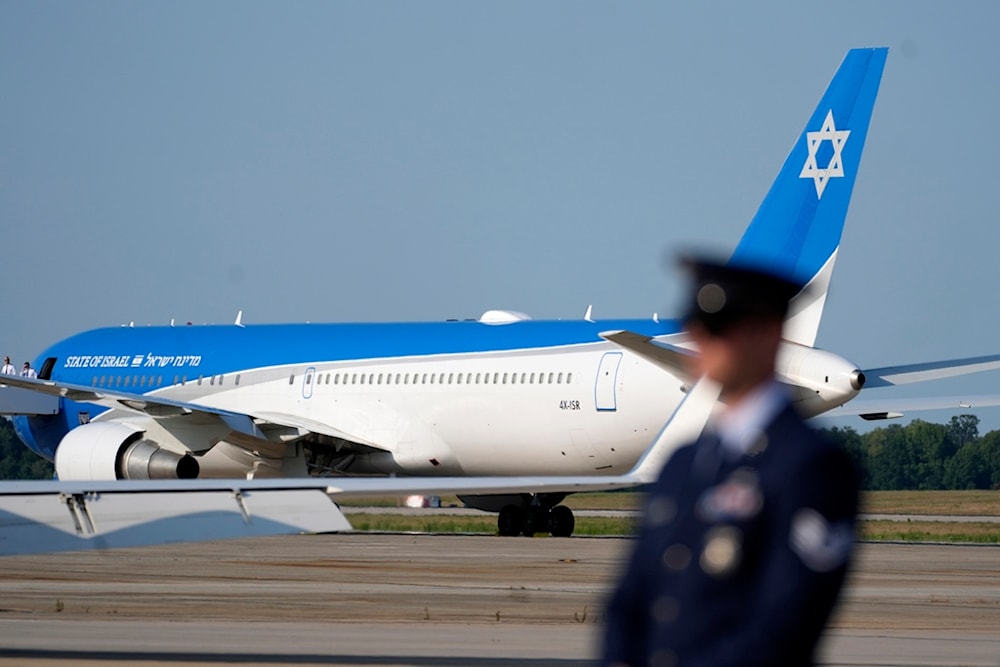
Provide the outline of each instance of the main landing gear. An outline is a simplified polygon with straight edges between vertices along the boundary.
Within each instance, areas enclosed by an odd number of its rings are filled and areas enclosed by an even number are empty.
[[[538,533],[549,533],[555,537],[567,537],[571,536],[575,527],[575,518],[571,509],[564,505],[558,505],[550,509],[539,505],[520,506],[513,504],[507,504],[501,509],[498,519],[498,531],[501,536],[513,536],[522,535],[530,537]]]
[[[460,495],[459,498],[466,506],[490,512],[499,512],[498,523],[498,531],[501,536],[515,536],[519,535],[532,536],[539,533],[548,533],[557,537],[568,537],[572,535],[575,527],[575,520],[572,510],[561,504],[568,494],[564,493],[524,493],[522,494]]]

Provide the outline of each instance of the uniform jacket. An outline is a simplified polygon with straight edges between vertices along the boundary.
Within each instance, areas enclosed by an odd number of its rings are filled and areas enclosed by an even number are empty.
[[[643,521],[625,573],[607,606],[602,664],[693,666],[754,665],[808,665],[843,582],[853,542],[858,498],[858,475],[848,455],[804,423],[791,406],[786,404],[746,455],[727,457],[710,435],[675,452],[649,491]]]

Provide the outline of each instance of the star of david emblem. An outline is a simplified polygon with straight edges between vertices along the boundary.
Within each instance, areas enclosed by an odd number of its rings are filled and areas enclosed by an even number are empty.
[[[841,153],[851,131],[847,130],[837,130],[831,110],[829,110],[820,131],[806,132],[808,155],[799,177],[813,179],[818,199],[821,199],[827,183],[830,178],[843,177],[844,173],[841,158]],[[830,141],[833,149],[833,154],[827,166],[823,168],[817,167],[817,153],[824,141]]]

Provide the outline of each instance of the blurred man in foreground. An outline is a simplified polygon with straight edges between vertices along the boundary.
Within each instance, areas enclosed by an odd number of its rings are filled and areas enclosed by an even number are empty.
[[[852,549],[858,498],[858,476],[847,454],[807,426],[792,406],[786,388],[774,379],[774,366],[789,302],[803,287],[769,272],[705,260],[686,260],[693,284],[685,325],[700,352],[693,360],[693,377],[705,376],[721,385],[721,408],[698,441],[675,452],[650,490],[634,551],[607,608],[602,664],[638,666],[735,665],[808,665],[843,583]]]

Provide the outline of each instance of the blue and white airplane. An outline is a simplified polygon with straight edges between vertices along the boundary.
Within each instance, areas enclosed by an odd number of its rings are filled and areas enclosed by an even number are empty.
[[[383,475],[452,477],[549,475],[606,476],[627,473],[662,429],[694,382],[683,363],[692,347],[678,320],[610,320],[536,321],[516,312],[488,311],[480,320],[426,323],[284,324],[210,326],[116,327],[83,332],[52,345],[37,358],[38,379],[2,378],[0,414],[12,414],[18,435],[31,450],[54,462],[61,481]],[[732,256],[733,260],[768,265],[808,285],[792,302],[777,370],[805,415],[814,416],[846,404],[868,383],[900,383],[908,375],[906,367],[863,372],[847,359],[814,347],[887,51],[881,48],[849,51]],[[476,494],[473,487],[463,499],[469,505],[500,513],[500,533],[573,532],[573,514],[560,504],[566,492]],[[999,356],[919,365],[920,380],[1000,367]]]

